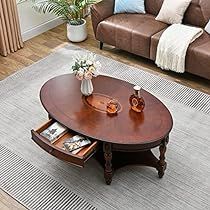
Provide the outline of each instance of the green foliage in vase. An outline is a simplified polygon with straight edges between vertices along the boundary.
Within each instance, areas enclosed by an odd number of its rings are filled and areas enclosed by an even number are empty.
[[[50,13],[54,14],[58,17],[62,19],[68,23],[72,25],[79,25],[83,24],[83,19],[82,21],[84,10],[84,9],[93,4],[97,2],[97,0],[31,0],[33,3],[33,7],[37,12],[42,13]],[[22,1],[24,0],[20,0]]]

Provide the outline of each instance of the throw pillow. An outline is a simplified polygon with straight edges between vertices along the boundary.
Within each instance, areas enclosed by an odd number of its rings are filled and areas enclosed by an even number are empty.
[[[114,13],[114,14],[121,13],[145,13],[145,6],[144,1],[146,0],[115,0]]]
[[[206,32],[210,34],[210,18],[209,21],[206,26],[205,29]]]
[[[191,0],[164,0],[163,4],[159,13],[157,17],[156,16],[156,20],[167,23],[168,24],[175,24],[182,23],[183,17],[186,10],[187,9],[191,2]]]

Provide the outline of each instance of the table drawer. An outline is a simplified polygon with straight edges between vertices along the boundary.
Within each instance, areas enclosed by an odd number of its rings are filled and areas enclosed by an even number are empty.
[[[76,154],[71,154],[73,153],[64,150],[63,147],[63,143],[66,139],[75,135],[77,134],[73,131],[69,131],[63,135],[57,140],[53,143],[51,143],[44,137],[39,134],[51,125],[51,124],[55,122],[52,118],[49,121],[36,130],[32,130],[31,132],[32,136],[32,139],[43,149],[50,154],[62,160],[69,162],[74,165],[81,167],[84,167],[85,162],[96,152],[99,147],[99,142],[91,139],[91,144],[85,147],[80,151]]]

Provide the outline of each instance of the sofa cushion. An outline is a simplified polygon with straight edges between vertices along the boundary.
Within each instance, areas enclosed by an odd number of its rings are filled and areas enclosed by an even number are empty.
[[[184,24],[188,24],[196,26],[199,26],[204,28],[210,18],[210,0],[192,0],[192,1],[185,14],[183,22]]]
[[[121,13],[145,13],[145,9],[144,0],[131,0],[133,1],[127,0],[115,0],[114,13],[114,14]]]
[[[186,71],[203,77],[209,79],[210,79],[210,36],[207,32],[203,31],[205,32],[197,39],[192,43],[190,45],[187,51],[186,58]],[[155,60],[158,43],[161,36],[165,29],[155,34],[151,37],[150,54],[150,59]]]
[[[205,27],[205,31],[210,34],[210,18],[209,21]]]
[[[210,18],[210,0],[192,0],[189,6],[186,11],[184,16],[183,23],[192,25],[197,26],[203,27],[204,28]],[[159,12],[163,3],[164,0],[145,0],[145,4],[146,12],[148,13],[156,16]]]
[[[175,0],[177,1],[171,0],[164,0],[163,4],[159,13],[155,19],[169,24],[175,24],[182,23],[182,22],[184,15],[185,12],[189,5],[191,1],[192,0]]]
[[[210,79],[210,36],[206,31],[203,36],[199,39],[190,45],[190,46],[187,52],[186,61],[186,71],[196,75],[198,75],[208,79]]]
[[[160,22],[155,20],[155,16],[147,14],[116,14],[106,19],[99,24],[97,28],[96,38],[101,41],[106,43],[117,47],[122,49],[142,56],[148,58],[150,57],[150,45],[151,37],[155,34],[168,26],[167,24]]]
[[[162,6],[164,0],[145,0],[145,4],[146,12],[155,16],[157,16]]]

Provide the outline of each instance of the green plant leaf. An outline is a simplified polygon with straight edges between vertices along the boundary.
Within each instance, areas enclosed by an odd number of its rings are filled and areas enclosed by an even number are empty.
[[[97,2],[97,0],[31,0],[33,3],[33,7],[37,12],[42,13],[50,13],[54,14],[60,18],[68,22],[76,25],[84,23],[80,20],[83,18],[83,10],[88,6]]]

